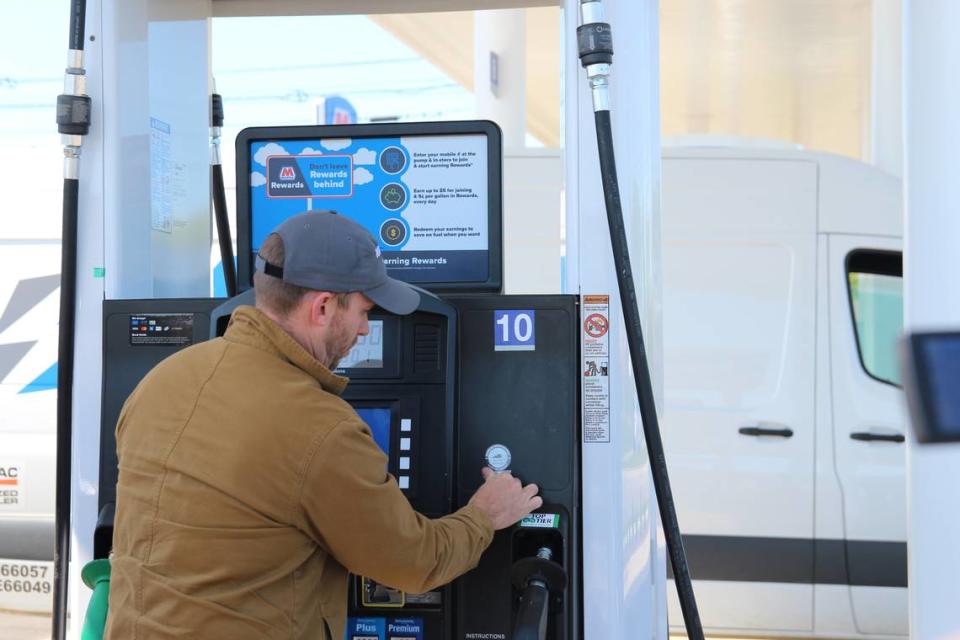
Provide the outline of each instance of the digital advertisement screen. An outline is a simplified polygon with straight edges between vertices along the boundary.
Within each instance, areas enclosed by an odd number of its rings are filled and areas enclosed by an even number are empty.
[[[383,368],[384,330],[384,320],[370,320],[369,325],[369,333],[365,336],[359,336],[356,343],[349,353],[337,365],[337,369],[376,369]]]
[[[384,408],[356,408],[356,412],[365,423],[370,427],[374,440],[389,458],[390,454],[391,414],[391,410]]]
[[[249,192],[251,248],[254,255],[267,235],[286,218],[308,210],[333,210],[362,224],[379,244],[389,275],[412,283],[483,282],[490,276],[489,232],[488,136],[480,133],[463,134],[297,139],[251,140],[246,151],[250,157]]]

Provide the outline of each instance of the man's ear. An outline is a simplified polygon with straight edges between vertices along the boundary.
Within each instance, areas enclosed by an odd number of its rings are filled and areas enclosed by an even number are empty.
[[[327,326],[331,323],[336,304],[335,295],[329,292],[318,291],[308,293],[307,306],[308,318],[311,323],[321,326]]]

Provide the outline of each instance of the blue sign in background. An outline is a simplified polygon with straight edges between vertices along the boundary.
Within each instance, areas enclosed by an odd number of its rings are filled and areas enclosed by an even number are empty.
[[[324,101],[324,124],[353,124],[357,122],[357,112],[353,105],[345,98],[341,96],[327,96]]]
[[[535,350],[535,310],[494,310],[494,349],[498,351],[530,351]]]
[[[337,140],[305,140],[255,141],[250,144],[251,172],[250,185],[251,249],[254,257],[266,236],[287,218],[307,210],[333,210],[362,224],[379,244],[389,274],[408,282],[483,282],[489,275],[489,249],[452,250],[406,250],[413,231],[403,214],[411,203],[412,195],[402,176],[412,167],[410,153],[397,137],[372,138],[366,137]],[[338,157],[332,162],[353,163],[353,175],[347,186],[332,185],[315,190],[308,188],[310,164],[321,160],[315,154]],[[294,183],[303,182],[303,188],[273,188],[273,182]],[[295,177],[279,180],[282,166],[292,167]],[[293,161],[282,157],[306,155]],[[477,168],[486,172],[486,166]]]

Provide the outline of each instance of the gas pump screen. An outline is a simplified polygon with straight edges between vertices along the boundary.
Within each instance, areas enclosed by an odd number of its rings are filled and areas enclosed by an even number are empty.
[[[356,343],[347,356],[342,359],[337,366],[338,369],[359,369],[363,368],[380,369],[384,366],[383,358],[384,324],[383,320],[369,320],[369,333],[365,336],[359,336]]]
[[[348,125],[246,129],[237,137],[239,277],[241,282],[250,282],[254,257],[266,236],[288,217],[310,210],[333,210],[362,224],[378,244],[390,276],[431,289],[499,290],[501,275],[500,133],[495,124],[487,122],[443,122],[371,125]]]
[[[960,442],[960,367],[960,332],[936,332],[932,333],[914,333],[904,338],[902,357],[904,368],[904,388],[915,432],[919,442]]]
[[[384,408],[355,408],[356,411],[359,416],[369,427],[376,443],[382,449],[389,459],[390,453],[391,427],[391,410]]]

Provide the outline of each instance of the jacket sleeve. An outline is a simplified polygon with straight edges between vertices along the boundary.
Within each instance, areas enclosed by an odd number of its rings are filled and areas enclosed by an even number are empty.
[[[412,593],[424,593],[447,583],[474,567],[493,538],[493,526],[488,516],[475,507],[467,506],[450,515],[436,519],[430,519],[416,512],[402,493],[393,477],[386,472],[387,458],[374,441],[366,424],[357,418],[342,421],[309,452],[300,490],[300,502],[305,530],[339,562],[352,573],[368,577],[388,586]]]

